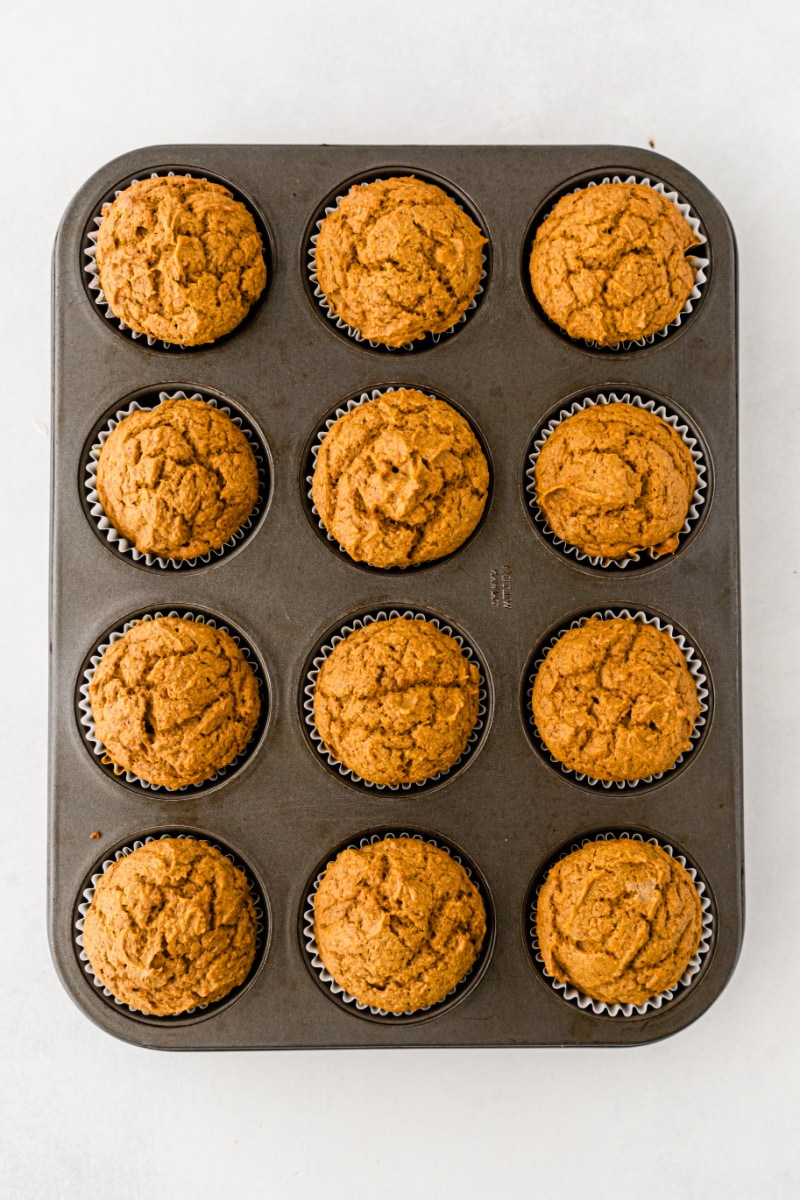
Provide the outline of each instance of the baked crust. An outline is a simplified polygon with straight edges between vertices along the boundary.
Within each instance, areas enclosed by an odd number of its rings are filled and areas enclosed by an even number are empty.
[[[321,665],[314,692],[314,720],[326,748],[340,762],[369,782],[386,785],[420,782],[439,772],[448,770],[460,758],[477,719],[479,686],[478,666],[466,658],[457,642],[427,621],[397,618],[370,623],[341,640]]]
[[[696,888],[686,869],[660,846],[626,838],[591,842],[552,866],[538,896],[536,919],[537,934],[545,969],[560,982],[570,983],[586,995],[609,1004],[619,1003],[637,1005],[677,985],[699,946],[702,933],[702,904]]]
[[[470,536],[481,518],[488,494],[489,474],[485,456],[467,421],[451,405],[413,389],[400,389],[364,403],[338,419],[325,436],[319,449],[312,485],[312,497],[324,526],[354,560],[380,567],[403,567],[438,559],[454,551]]]
[[[589,555],[610,559],[627,558],[646,548],[658,555],[674,552],[678,545],[678,535],[685,522],[698,480],[691,452],[674,428],[655,414],[624,402],[590,406],[561,421],[544,443],[537,460],[535,475],[537,501],[555,535]]]
[[[199,621],[167,616],[139,622],[106,649],[94,673],[88,694],[96,733],[113,765],[151,784],[171,789],[200,784],[234,760],[246,747],[254,732],[260,712],[259,684],[249,664],[230,634]]]
[[[484,902],[463,867],[444,851],[422,840],[394,837],[357,849],[345,849],[327,868],[314,899],[314,930],[320,958],[336,982],[362,1003],[396,1013],[411,1012],[442,1001],[472,967],[487,933]]]
[[[451,329],[477,293],[482,271],[482,246],[487,242],[476,225],[442,189],[409,175],[353,186],[334,211],[322,220],[315,250],[316,277],[332,311],[366,339],[394,347]]]
[[[256,947],[256,914],[244,873],[210,844],[192,839],[167,838],[151,841],[114,863],[101,875],[83,925],[83,946],[95,975],[118,1000],[148,1015],[167,1016],[221,1000],[246,979],[254,959]]]
[[[695,284],[695,271],[685,253],[699,241],[677,206],[646,184],[608,183],[582,189],[562,197],[537,230],[530,259],[530,273],[533,292],[547,315],[573,338],[589,340],[603,346],[642,339],[666,327],[679,315]]]
[[[100,286],[113,313],[135,331],[171,343],[189,346],[213,342],[239,325],[266,285],[266,270],[261,239],[250,211],[222,185],[184,175],[147,178],[132,184],[104,209],[96,245],[96,261]]]
[[[679,647],[667,632],[633,619],[621,617],[609,619],[593,618],[584,625],[566,632],[549,651],[537,673],[532,692],[532,709],[537,729],[549,752],[569,769],[600,780],[621,781],[640,779],[668,770],[691,745],[691,734],[700,711],[696,685]]]

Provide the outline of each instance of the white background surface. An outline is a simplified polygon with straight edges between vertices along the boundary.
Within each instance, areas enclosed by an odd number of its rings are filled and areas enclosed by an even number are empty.
[[[0,70],[3,177],[1,328],[3,561],[0,565],[0,907],[3,911],[0,989],[0,1195],[8,1200],[252,1196],[287,1197],[526,1197],[553,1194],[778,1200],[800,1196],[798,995],[800,980],[797,787],[800,395],[798,357],[800,10],[792,0],[654,4],[641,0],[594,2],[382,0],[121,4],[28,2],[4,17]],[[607,142],[645,146],[648,140],[704,179],[730,213],[740,248],[743,610],[748,914],[743,956],[727,992],[697,1024],[662,1045],[619,1051],[471,1051],[168,1055],[129,1048],[94,1028],[63,994],[49,959],[45,930],[47,595],[50,253],[58,220],[70,197],[97,166],[130,148],[163,142]]]

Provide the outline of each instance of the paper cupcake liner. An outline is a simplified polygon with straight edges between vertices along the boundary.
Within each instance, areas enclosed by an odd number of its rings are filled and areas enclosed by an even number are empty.
[[[709,274],[710,259],[691,252],[686,256],[696,272],[694,286],[681,311],[670,323],[654,333],[634,341],[625,341],[611,345],[601,345],[589,339],[573,338],[546,314],[541,306],[537,304],[545,319],[568,340],[605,352],[626,351],[653,345],[657,339],[667,337],[672,330],[679,328],[700,302]],[[676,206],[691,228],[697,239],[696,249],[707,244],[708,240],[702,229],[701,223],[689,204],[677,192],[662,181],[638,174],[630,174],[624,177],[616,174],[602,176],[580,184],[564,194],[569,194],[602,184],[615,183],[639,184],[650,187]],[[537,229],[555,207],[555,202],[536,222]],[[532,241],[528,238],[528,259]]]
[[[228,849],[210,839],[193,834],[168,832],[144,837],[122,847],[101,863],[99,870],[91,875],[89,886],[82,890],[83,901],[79,901],[77,907],[78,918],[74,922],[74,941],[79,961],[88,979],[101,994],[121,1011],[159,1023],[176,1023],[200,1013],[215,1012],[237,999],[257,971],[265,949],[267,932],[266,904],[261,891],[247,865]],[[246,979],[220,1000],[194,1007],[179,1014],[161,1016],[144,1012],[118,999],[95,975],[83,946],[83,931],[85,918],[93,899],[98,882],[104,873],[116,862],[151,842],[169,838],[206,842],[220,852],[245,874],[256,915],[256,950],[253,963]]]
[[[324,218],[334,212],[348,193],[336,194],[334,202],[325,206],[323,214],[314,224],[315,232],[311,235],[307,248],[307,271],[312,294],[324,314],[342,334],[360,344],[381,352],[418,351],[439,343],[441,339],[449,337],[465,323],[478,306],[485,290],[483,282],[488,275],[488,260],[485,248],[482,253],[482,269],[479,285],[467,308],[451,327],[441,333],[427,333],[424,339],[416,339],[399,347],[388,346],[382,342],[365,339],[360,332],[348,324],[332,310],[318,281],[316,270],[315,251],[320,228]],[[478,214],[467,209],[459,197],[451,192],[441,181],[434,181],[482,231],[482,222],[476,219]],[[356,181],[357,185],[363,187],[395,175],[380,174]],[[414,176],[425,182],[431,182],[421,173],[405,170],[398,173],[400,177]]]
[[[529,949],[538,973],[562,999],[585,1011],[590,1009],[593,1014],[614,1017],[642,1016],[649,1012],[658,1011],[684,993],[691,985],[701,970],[714,939],[714,915],[707,887],[696,868],[669,844],[653,836],[646,837],[639,832],[606,832],[585,838],[572,844],[547,866],[534,890],[528,912],[528,929]],[[541,953],[536,931],[538,896],[545,879],[551,868],[569,854],[594,841],[613,841],[623,838],[640,841],[659,846],[684,867],[692,879],[701,901],[702,909],[702,931],[700,945],[675,987],[661,992],[639,1005],[627,1003],[606,1003],[587,996],[572,984],[560,982],[546,971]]]
[[[698,523],[708,493],[708,469],[699,440],[685,420],[666,407],[665,403],[626,392],[622,394],[601,392],[586,396],[562,409],[534,434],[532,448],[526,457],[525,486],[528,507],[537,528],[549,542],[566,555],[572,555],[579,563],[602,569],[628,567],[672,560],[680,549],[680,540],[684,541]],[[535,472],[540,452],[551,435],[564,420],[591,407],[608,405],[616,403],[625,403],[658,416],[671,426],[681,438],[692,456],[697,475],[697,482],[686,519],[678,534],[679,544],[677,550],[669,554],[656,555],[651,548],[623,559],[610,559],[590,555],[560,538],[551,528],[536,498]]]
[[[227,403],[212,394],[195,391],[189,394],[182,390],[172,392],[158,391],[158,403],[148,404],[133,400],[127,406],[116,411],[97,435],[89,449],[84,466],[83,486],[87,509],[96,528],[114,550],[123,555],[129,555],[136,563],[157,569],[188,570],[209,565],[224,557],[244,541],[257,526],[269,497],[269,473],[267,453],[260,439],[240,414]],[[205,402],[229,417],[245,436],[255,457],[259,478],[258,498],[249,516],[222,546],[203,555],[187,559],[167,558],[140,551],[114,527],[104,510],[97,491],[96,478],[100,454],[104,444],[117,425],[126,417],[137,411],[153,411],[165,400],[188,399]]]
[[[163,611],[149,611],[131,618],[121,626],[105,636],[94,648],[89,657],[89,665],[82,672],[77,701],[80,730],[90,752],[97,762],[111,777],[163,799],[181,799],[209,792],[228,780],[244,765],[258,746],[265,730],[269,711],[269,700],[267,682],[258,656],[242,635],[228,623],[201,612],[171,609]],[[199,784],[190,784],[174,789],[145,781],[135,774],[113,764],[96,732],[89,697],[89,690],[97,667],[107,648],[136,625],[162,616],[177,617],[209,625],[230,635],[251,667],[258,683],[261,707],[259,718],[249,743],[232,761]]]
[[[462,543],[447,555],[421,563],[395,567],[375,567],[370,564],[352,559],[348,552],[327,530],[314,503],[312,493],[313,476],[321,446],[329,431],[338,420],[362,405],[378,399],[382,396],[402,389],[399,387],[390,386],[383,388],[375,388],[348,399],[328,418],[318,430],[309,452],[310,472],[305,475],[306,490],[305,495],[309,509],[319,530],[331,548],[336,550],[355,566],[384,575],[388,574],[414,572],[438,565],[447,560],[467,546],[479,531],[488,510],[492,487],[490,466],[490,485],[483,514],[474,529]],[[483,452],[488,465],[490,462],[488,450],[482,437],[469,418],[449,400],[425,391],[430,398],[443,400],[467,421]]]
[[[305,677],[302,702],[304,730],[312,747],[325,765],[344,780],[370,792],[416,795],[434,788],[454,778],[475,756],[488,727],[489,696],[486,670],[479,654],[463,634],[435,616],[419,610],[381,609],[353,618],[334,633],[314,654],[311,667]],[[466,658],[477,666],[479,673],[478,716],[464,750],[458,760],[447,770],[437,772],[418,783],[378,784],[366,780],[335,758],[325,746],[314,720],[314,692],[318,675],[323,663],[337,644],[356,630],[378,621],[400,618],[428,622],[457,642]]]
[[[242,328],[263,301],[271,282],[272,268],[270,238],[263,219],[254,206],[252,201],[224,179],[211,173],[179,168],[138,173],[124,180],[98,204],[91,217],[84,237],[83,254],[87,261],[84,266],[84,282],[87,292],[99,311],[119,333],[134,342],[162,352],[171,353],[204,350],[220,344]],[[217,183],[225,187],[237,201],[244,205],[253,218],[262,243],[262,248],[267,271],[267,281],[261,294],[238,325],[227,334],[208,343],[192,346],[169,342],[133,330],[120,318],[114,314],[101,288],[96,260],[96,243],[104,211],[124,190],[146,178],[162,178],[176,175]]]
[[[547,762],[559,769],[561,773],[582,785],[597,789],[631,790],[656,783],[678,770],[696,748],[707,726],[710,708],[708,680],[705,667],[698,654],[685,635],[677,631],[673,626],[641,610],[633,612],[625,608],[610,608],[580,616],[552,636],[535,656],[533,667],[527,671],[524,694],[526,727],[535,747]],[[614,781],[597,779],[569,768],[559,761],[548,749],[537,728],[532,709],[532,694],[536,676],[547,655],[565,633],[582,626],[595,617],[608,620],[620,617],[632,619],[652,626],[669,635],[681,651],[696,685],[700,711],[690,735],[692,744],[689,750],[683,752],[669,769],[634,780]]]
[[[425,1015],[433,1016],[450,1007],[478,982],[489,959],[493,943],[493,917],[492,908],[484,886],[477,872],[464,856],[455,852],[439,839],[416,832],[397,832],[392,830],[370,834],[354,840],[333,853],[325,867],[316,875],[304,901],[301,924],[303,947],[315,976],[329,993],[357,1014],[380,1018],[396,1023]],[[316,893],[330,863],[345,849],[359,849],[386,839],[411,839],[425,842],[444,851],[463,868],[480,893],[486,911],[486,931],[481,948],[472,966],[443,999],[433,1004],[399,1014],[373,1006],[364,1005],[337,983],[320,958],[314,931],[314,908]]]

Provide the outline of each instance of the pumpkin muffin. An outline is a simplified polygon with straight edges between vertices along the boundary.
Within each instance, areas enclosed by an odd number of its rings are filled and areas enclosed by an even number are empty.
[[[696,685],[681,650],[668,633],[629,617],[607,619],[593,618],[580,627],[566,631],[548,653],[538,671],[533,685],[532,708],[537,729],[549,752],[569,769],[605,781],[634,781],[670,769],[682,753],[691,747],[691,734],[700,711]]]
[[[149,621],[140,621],[106,649],[94,672],[88,693],[96,733],[119,774],[127,770],[148,783],[170,789],[199,784],[230,763],[245,749],[255,730],[260,711],[259,685],[250,665],[229,633],[198,621],[166,616]]]
[[[420,782],[453,766],[463,753],[478,716],[479,674],[476,664],[465,657],[458,643],[430,622],[405,618],[375,621],[350,634],[336,645],[320,667],[314,692],[314,722],[327,750],[340,762],[368,782],[388,786]]]
[[[95,975],[116,999],[147,1015],[168,1016],[221,1000],[246,979],[255,958],[257,920],[246,877],[227,857],[206,842],[185,838],[165,838],[148,842],[108,868],[99,880],[84,922],[83,946]]]
[[[313,477],[312,498],[325,528],[354,559],[379,567],[405,567],[438,559],[454,551],[469,537],[481,518],[488,494],[489,474],[485,456],[468,422],[448,404],[414,389],[400,389],[360,405],[337,420],[321,442]]]
[[[241,322],[266,285],[266,270],[261,239],[250,211],[222,185],[188,176],[168,176],[143,179],[131,185],[104,209],[96,244],[96,261],[100,286],[113,314],[136,332],[170,343],[188,346],[210,343],[233,330]]]
[[[537,230],[530,259],[530,276],[534,294],[547,315],[572,338],[589,340],[602,347],[640,340],[666,327],[679,315],[695,284],[695,270],[685,253],[699,241],[676,205],[647,185],[632,183],[604,183],[564,195]]]
[[[328,866],[314,899],[314,930],[319,956],[334,980],[360,1003],[397,1014],[411,1012],[438,1003],[449,994],[473,966],[487,933],[484,901],[462,866],[443,850],[419,839],[391,838],[357,849],[346,849]]]
[[[571,984],[586,995],[603,1002],[638,1005],[666,990],[674,990],[698,949],[702,933],[702,904],[689,872],[660,846],[627,838],[608,841],[593,841],[552,866],[538,896],[535,928],[546,971],[558,981]]]
[[[316,275],[331,310],[366,339],[396,348],[432,333],[446,332],[455,324],[477,294],[482,271],[482,247],[486,241],[478,227],[441,188],[408,175],[353,186],[334,211],[322,219],[315,251]]]
[[[537,459],[535,475],[537,501],[552,530],[561,539],[591,556],[613,559],[630,557],[647,548],[654,557],[674,552],[678,545],[678,535],[686,520],[698,478],[690,450],[673,427],[653,413],[623,402],[588,407],[563,420],[546,440]]]
[[[101,448],[97,470],[97,493],[112,526],[142,553],[182,560],[204,555],[223,546],[249,517],[258,497],[259,478],[255,456],[245,435],[224,412],[199,399],[166,399],[152,411],[136,410],[119,422]]]

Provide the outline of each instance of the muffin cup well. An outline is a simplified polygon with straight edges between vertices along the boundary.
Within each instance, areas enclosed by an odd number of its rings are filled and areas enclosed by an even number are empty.
[[[661,1010],[666,1005],[681,997],[692,984],[700,972],[712,946],[714,935],[714,913],[708,888],[696,867],[688,862],[685,856],[662,839],[638,832],[622,831],[596,833],[573,842],[538,872],[529,890],[525,911],[526,942],[534,968],[539,976],[560,997],[583,1011],[590,1010],[595,1016],[622,1017],[637,1017]],[[699,947],[676,986],[649,998],[641,1005],[626,1003],[608,1003],[588,997],[572,984],[560,982],[546,971],[540,949],[536,929],[538,895],[551,868],[571,853],[594,841],[611,841],[627,838],[657,845],[682,865],[691,876],[701,901],[702,911],[702,933]]]
[[[609,608],[580,615],[553,634],[548,634],[532,655],[525,670],[522,698],[524,723],[531,743],[546,763],[572,781],[586,788],[625,791],[655,786],[665,779],[670,778],[690,761],[707,729],[711,714],[711,693],[706,666],[684,632],[655,616],[641,610],[633,612],[626,608]],[[628,618],[650,625],[669,635],[679,648],[696,685],[700,711],[690,735],[692,744],[689,750],[683,752],[667,770],[634,780],[613,781],[597,779],[571,769],[562,763],[551,753],[538,732],[532,709],[532,692],[537,673],[548,654],[564,634],[585,624],[594,617],[603,619]]]
[[[251,198],[224,178],[204,170],[173,166],[137,173],[122,180],[106,193],[92,212],[84,232],[82,254],[87,260],[83,268],[83,281],[86,292],[99,314],[109,321],[114,331],[133,343],[164,353],[179,353],[207,350],[226,342],[250,322],[265,300],[272,281],[274,257],[270,232],[265,220]],[[172,343],[133,331],[124,321],[113,313],[100,286],[96,258],[96,242],[105,207],[113,202],[124,190],[145,178],[167,177],[179,175],[218,184],[226,188],[237,201],[244,205],[252,217],[261,240],[267,276],[263,291],[234,330],[211,342],[190,346]]]
[[[258,750],[264,738],[270,715],[270,690],[266,668],[259,655],[245,636],[228,621],[213,613],[198,609],[181,611],[171,608],[162,610],[147,610],[133,614],[122,624],[105,633],[86,657],[79,676],[76,700],[76,712],[82,737],[93,759],[106,775],[141,795],[149,793],[161,800],[181,800],[214,791],[238,773]],[[106,649],[136,625],[163,616],[175,617],[207,624],[230,635],[250,665],[258,683],[261,709],[255,729],[249,743],[239,755],[200,784],[191,784],[175,789],[147,782],[131,772],[112,763],[96,733],[89,696],[89,689],[96,669]]]
[[[269,455],[264,438],[254,430],[252,421],[229,401],[211,392],[194,390],[173,391],[153,390],[140,395],[115,411],[92,436],[85,452],[82,476],[84,508],[101,538],[113,551],[134,561],[137,565],[158,570],[185,570],[200,569],[216,563],[241,546],[257,529],[268,508],[271,497],[271,475]],[[100,454],[106,440],[121,421],[135,411],[153,411],[165,400],[187,399],[203,401],[228,416],[245,436],[255,457],[259,483],[257,500],[249,516],[226,543],[202,556],[187,559],[167,558],[140,551],[114,527],[104,510],[97,491],[96,480]]]
[[[318,428],[304,457],[303,478],[303,489],[306,511],[314,529],[331,549],[337,551],[354,567],[383,576],[387,575],[412,573],[432,568],[448,561],[470,544],[484,524],[491,503],[494,478],[490,454],[485,439],[470,417],[454,402],[440,394],[434,394],[426,388],[414,388],[431,398],[440,400],[452,407],[469,425],[484,454],[489,471],[489,483],[485,505],[477,525],[462,543],[447,555],[421,563],[395,567],[377,567],[365,562],[354,560],[327,530],[313,501],[312,490],[313,476],[321,446],[330,429],[341,418],[362,405],[378,399],[382,396],[415,385],[399,385],[373,389],[354,394],[342,401]]]
[[[269,910],[265,892],[251,868],[231,849],[214,838],[180,829],[144,835],[123,845],[104,858],[91,873],[80,892],[73,919],[73,933],[76,955],[87,978],[109,1006],[140,1021],[157,1024],[186,1024],[207,1018],[228,1007],[247,990],[257,974],[266,955],[270,932]],[[245,980],[220,1000],[196,1007],[179,1014],[161,1016],[145,1013],[116,998],[95,975],[83,946],[83,934],[84,921],[100,878],[113,864],[149,843],[167,838],[175,838],[205,842],[220,852],[245,874],[256,915],[256,949],[253,963]]]
[[[331,328],[345,339],[351,339],[361,346],[380,353],[418,352],[432,348],[459,331],[475,312],[483,297],[491,267],[491,242],[487,241],[482,252],[482,271],[478,288],[468,307],[448,330],[435,334],[431,333],[398,347],[392,347],[380,342],[370,341],[333,312],[318,281],[316,270],[315,249],[322,220],[336,209],[353,186],[362,186],[392,178],[409,176],[440,187],[476,225],[488,237],[486,223],[472,204],[449,182],[428,172],[405,167],[388,167],[383,170],[360,174],[345,181],[323,201],[311,219],[304,241],[304,270],[308,293],[316,309],[331,322]]]
[[[635,393],[626,392],[620,395],[612,391],[588,394],[567,404],[539,425],[534,434],[525,457],[525,488],[527,507],[536,528],[550,544],[567,556],[571,556],[583,566],[604,570],[615,567],[619,569],[646,567],[671,561],[684,546],[688,537],[698,527],[709,492],[708,466],[699,437],[684,418],[673,411],[663,401]],[[591,408],[616,403],[625,403],[658,416],[671,426],[681,438],[692,456],[697,475],[697,481],[687,517],[678,534],[679,546],[673,553],[656,555],[651,548],[623,559],[609,559],[590,555],[560,538],[551,528],[537,501],[535,474],[539,455],[549,437],[563,421],[581,411]]]
[[[647,348],[683,326],[701,301],[710,275],[710,258],[697,253],[701,248],[709,246],[699,218],[685,199],[667,183],[649,175],[620,172],[611,174],[591,173],[551,194],[535,214],[527,230],[523,247],[523,280],[526,293],[536,312],[548,327],[572,345],[581,345],[597,352],[611,353]],[[640,184],[651,188],[677,207],[697,238],[697,243],[686,256],[696,272],[694,286],[680,313],[665,327],[636,341],[624,341],[611,345],[602,345],[587,339],[573,338],[546,314],[534,293],[530,278],[529,262],[535,236],[540,226],[562,197],[587,188],[608,183]]]
[[[392,609],[371,610],[355,616],[329,634],[308,660],[302,681],[300,703],[302,726],[308,743],[315,755],[333,776],[367,794],[389,793],[412,798],[448,783],[464,770],[480,750],[491,720],[491,693],[488,673],[482,658],[466,635],[439,617],[426,611]],[[467,659],[475,663],[479,673],[478,716],[461,756],[448,770],[438,772],[418,783],[376,784],[366,780],[340,762],[328,751],[316,726],[314,716],[314,692],[318,675],[323,663],[338,643],[355,631],[375,622],[400,618],[429,622],[457,642]]]
[[[477,867],[462,851],[453,849],[440,838],[418,830],[403,831],[381,830],[354,837],[336,848],[317,869],[304,890],[304,898],[300,915],[300,938],[305,960],[316,982],[343,1009],[364,1018],[396,1024],[408,1024],[432,1018],[452,1008],[476,987],[485,972],[494,947],[495,933],[494,911],[487,884]],[[486,934],[474,964],[444,999],[432,1005],[400,1014],[362,1004],[333,979],[320,959],[314,932],[314,906],[316,893],[328,867],[344,849],[357,849],[391,838],[403,838],[423,841],[445,852],[462,866],[481,895],[486,913]]]

